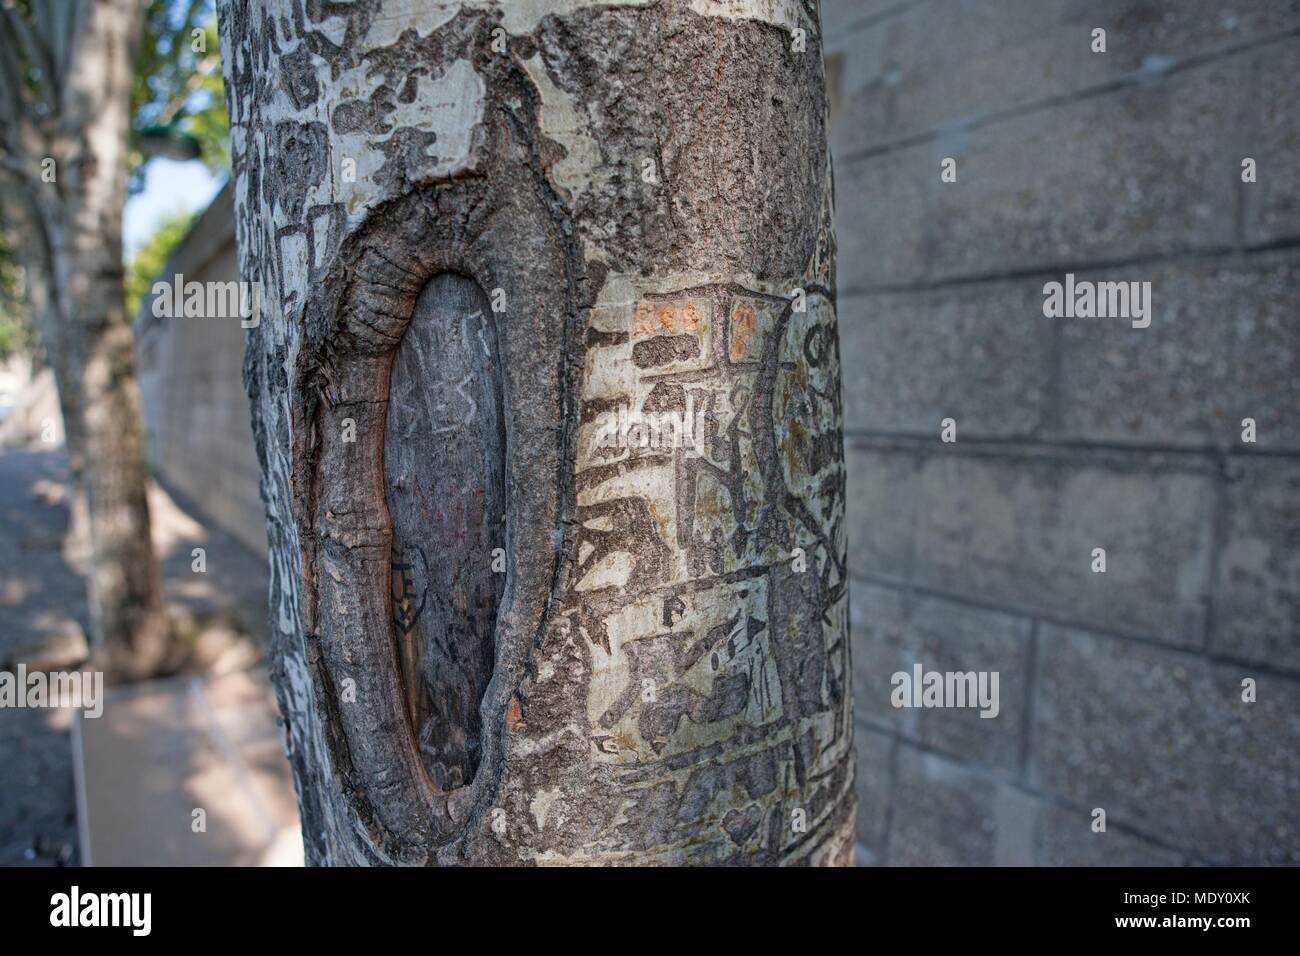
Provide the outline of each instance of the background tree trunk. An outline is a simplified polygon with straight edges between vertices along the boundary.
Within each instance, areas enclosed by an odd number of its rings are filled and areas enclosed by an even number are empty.
[[[417,0],[373,0],[329,7],[293,0],[224,0],[219,8],[236,177],[237,232],[244,278],[261,283],[262,321],[250,334],[246,364],[271,542],[275,677],[297,783],[310,863],[850,863],[853,851],[853,756],[843,508],[844,476],[826,107],[817,11],[811,0],[423,4]],[[682,415],[700,443],[628,434],[618,414]]]
[[[6,227],[16,236],[25,238],[13,252],[25,275],[24,303],[37,334],[43,355],[54,376],[63,424],[65,452],[68,460],[70,479],[69,525],[65,534],[65,544],[75,545],[77,557],[82,557],[90,535],[80,411],[79,379],[71,363],[70,329],[59,311],[58,291],[54,286],[51,252],[39,212],[21,179],[0,173],[0,179],[10,182],[13,188],[3,203]]]
[[[82,476],[88,506],[91,546],[90,601],[93,646],[110,671],[125,678],[149,675],[168,665],[170,646],[158,567],[153,551],[146,493],[148,477],[130,317],[125,310],[121,229],[126,190],[130,91],[142,6],[134,0],[82,0],[64,3],[33,3],[30,19],[13,5],[0,10],[0,45],[5,53],[0,102],[0,137],[6,168],[27,193],[39,232],[39,251],[24,258],[38,270],[30,280],[45,284],[52,321],[39,322],[56,371],[73,469]]]

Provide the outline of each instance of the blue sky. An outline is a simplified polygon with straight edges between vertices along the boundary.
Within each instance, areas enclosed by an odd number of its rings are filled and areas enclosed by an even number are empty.
[[[124,213],[123,234],[126,262],[130,261],[136,250],[156,229],[161,219],[169,213],[180,211],[192,212],[206,208],[221,187],[223,180],[214,176],[197,160],[181,162],[156,156],[145,165],[145,187],[141,193],[128,197]],[[185,22],[185,16],[192,16],[191,22],[201,22],[215,14],[212,3],[205,1],[197,11],[190,11],[190,0],[157,0],[170,4],[169,15],[174,25]]]
[[[124,213],[123,232],[126,260],[130,260],[138,246],[153,233],[162,217],[174,211],[181,210],[190,212],[203,209],[209,204],[221,187],[223,180],[215,177],[197,160],[182,162],[161,158],[154,158],[148,163],[145,187],[139,194],[128,198]]]

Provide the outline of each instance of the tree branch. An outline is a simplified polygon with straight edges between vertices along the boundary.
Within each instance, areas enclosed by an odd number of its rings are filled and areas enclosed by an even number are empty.
[[[66,23],[77,0],[67,0],[63,2],[35,3],[33,7],[38,23],[39,34],[43,38],[49,61],[51,72],[51,84],[56,96],[62,91],[66,78]]]
[[[0,107],[15,116],[26,108],[22,88],[22,78],[18,69],[20,55],[18,38],[12,34],[6,21],[0,20],[0,99]]]
[[[12,54],[10,44],[11,38],[4,29],[0,29],[0,148],[5,154],[5,159],[21,152],[19,145],[21,138],[21,125],[28,120],[30,104],[23,92],[21,77],[17,70],[17,59]]]
[[[25,62],[28,68],[26,78],[34,81],[51,110],[55,109],[58,84],[53,63],[47,46],[28,20],[14,5],[12,0],[4,0],[0,5],[0,14],[16,52],[15,62]],[[34,67],[38,77],[32,75]]]
[[[214,53],[207,56],[197,64],[184,86],[177,92],[159,115],[157,122],[161,125],[167,125],[184,106],[194,92],[210,74],[215,67],[219,65],[219,57]]]

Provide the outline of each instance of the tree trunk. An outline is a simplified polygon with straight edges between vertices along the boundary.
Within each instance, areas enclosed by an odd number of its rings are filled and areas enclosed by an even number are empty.
[[[237,230],[243,277],[261,284],[262,322],[250,333],[246,364],[272,549],[273,668],[299,793],[309,863],[319,864],[714,863],[850,863],[853,852],[853,767],[840,388],[824,82],[817,11],[811,0],[459,3],[377,0],[328,7],[294,0],[224,0],[219,7],[236,176]]]
[[[5,105],[0,122],[9,168],[24,178],[42,235],[41,256],[48,265],[47,281],[59,331],[52,344],[73,467],[82,474],[88,507],[91,554],[89,588],[93,647],[106,668],[119,677],[141,677],[165,668],[172,656],[146,497],[148,479],[140,396],[136,380],[131,317],[126,314],[121,232],[126,190],[130,92],[142,6],[135,0],[80,0],[61,4],[34,4],[31,20],[14,8],[5,10],[0,39],[6,44]],[[30,69],[25,80],[19,72],[19,61]]]
[[[17,236],[28,238],[15,248],[15,255],[25,274],[24,303],[55,381],[63,425],[64,445],[70,471],[70,521],[65,537],[65,555],[72,553],[79,559],[84,558],[84,546],[89,543],[89,518],[84,469],[84,443],[81,435],[79,380],[71,364],[70,330],[59,310],[59,295],[53,279],[53,259],[39,211],[20,183],[16,183],[4,204],[6,226]]]
[[[9,182],[10,190],[3,203],[5,226],[17,238],[13,252],[24,273],[24,304],[55,380],[63,423],[65,447],[77,496],[83,498],[82,453],[77,412],[80,402],[76,399],[77,381],[69,362],[70,351],[67,330],[58,309],[58,290],[54,288],[52,250],[48,247],[40,213],[21,182]]]

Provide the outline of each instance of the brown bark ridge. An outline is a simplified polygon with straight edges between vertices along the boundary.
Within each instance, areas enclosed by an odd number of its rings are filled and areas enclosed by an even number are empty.
[[[89,589],[93,651],[114,676],[143,677],[167,667],[172,657],[158,566],[153,553],[146,493],[148,475],[131,322],[126,312],[121,232],[126,190],[130,91],[142,6],[133,0],[70,0],[66,3],[32,4],[30,16],[11,4],[0,11],[0,148],[6,173],[20,185],[38,233],[24,262],[48,294],[37,322],[56,372],[72,464],[85,489],[92,556]]]
[[[237,232],[244,279],[259,283],[264,308],[245,357],[271,542],[273,666],[311,864],[842,864],[852,862],[854,802],[841,406],[826,105],[817,8],[811,0],[528,0],[507,4],[363,0],[343,6],[288,0],[224,0],[219,9],[236,172]]]

